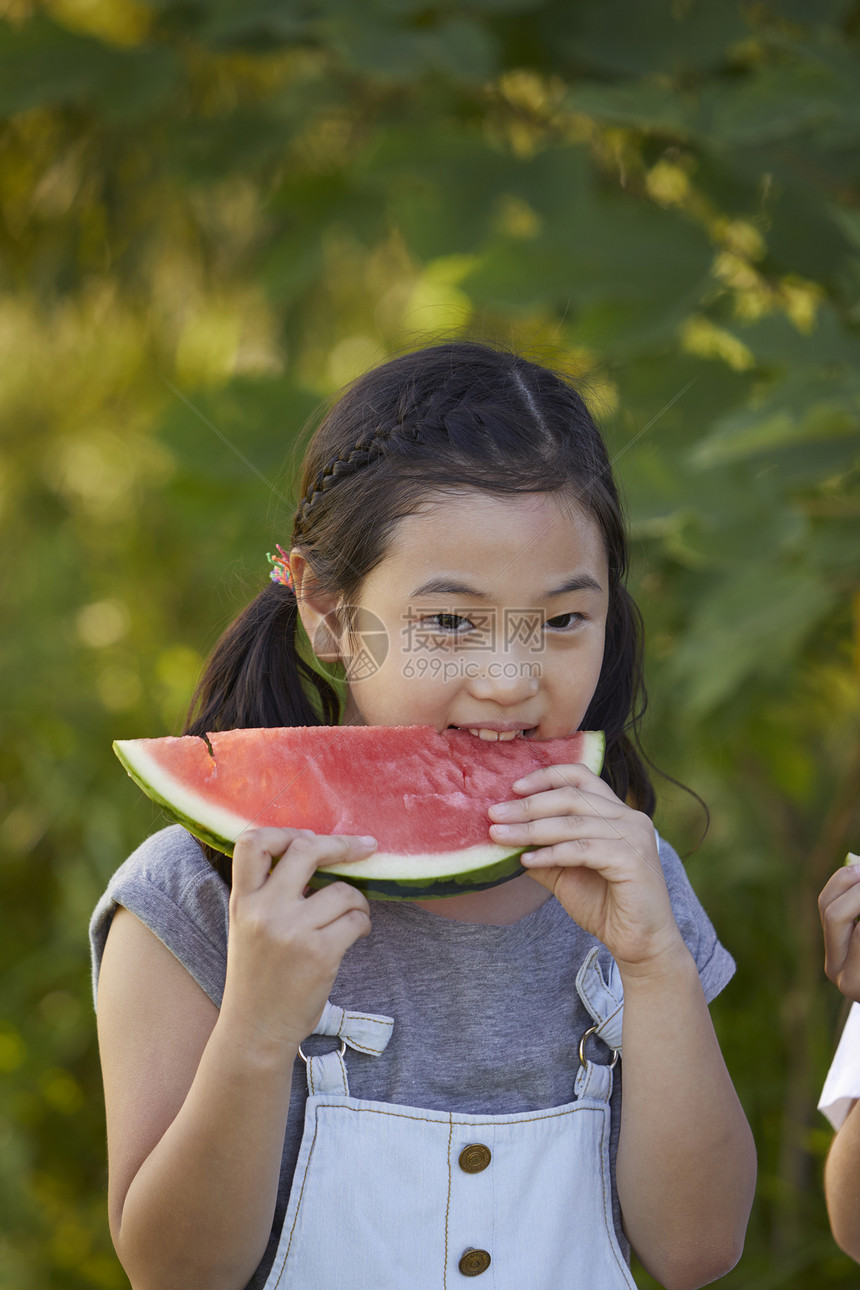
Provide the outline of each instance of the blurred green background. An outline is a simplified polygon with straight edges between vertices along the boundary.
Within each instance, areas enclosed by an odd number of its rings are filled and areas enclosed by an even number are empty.
[[[204,656],[235,611],[264,584],[266,550],[289,535],[294,497],[290,474],[307,423],[341,383],[402,346],[460,333],[513,344],[578,376],[610,442],[627,494],[634,537],[634,579],[649,631],[649,747],[660,766],[696,789],[711,807],[710,833],[695,851],[704,820],[692,799],[666,783],[658,822],[688,859],[689,874],[740,968],[715,1010],[722,1042],[759,1145],[761,1178],[744,1258],[725,1286],[806,1290],[860,1285],[860,1271],[831,1243],[820,1186],[830,1130],[814,1108],[844,1010],[824,976],[815,896],[848,847],[860,848],[860,6],[853,0],[365,0],[0,0],[0,513],[4,618],[0,755],[0,1289],[51,1290],[126,1286],[106,1233],[103,1113],[89,980],[86,920],[110,873],[160,819],[112,758],[110,739],[176,732]]]

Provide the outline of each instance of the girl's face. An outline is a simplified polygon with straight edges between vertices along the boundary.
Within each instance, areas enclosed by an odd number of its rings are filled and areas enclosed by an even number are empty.
[[[479,739],[564,737],[579,729],[596,686],[602,664],[608,599],[608,567],[602,534],[594,518],[562,494],[525,494],[498,498],[474,489],[434,500],[398,524],[387,556],[366,579],[361,590],[357,637],[354,641],[345,724],[454,726],[471,730]],[[362,640],[371,648],[364,658],[356,651]]]

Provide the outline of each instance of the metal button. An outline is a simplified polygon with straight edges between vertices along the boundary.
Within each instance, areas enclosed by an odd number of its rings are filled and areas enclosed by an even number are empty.
[[[490,1255],[486,1250],[472,1248],[464,1252],[458,1264],[459,1270],[464,1276],[472,1277],[480,1275],[489,1268],[491,1261]]]
[[[491,1160],[491,1152],[484,1144],[470,1144],[463,1149],[459,1156],[459,1164],[462,1170],[468,1173],[477,1173],[483,1171],[489,1164]]]

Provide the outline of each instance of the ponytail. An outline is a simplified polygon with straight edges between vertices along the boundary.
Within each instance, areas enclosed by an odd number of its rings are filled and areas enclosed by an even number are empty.
[[[271,582],[230,626],[218,642],[192,698],[183,734],[200,736],[227,729],[340,724],[341,700],[336,677],[329,681],[303,658],[303,631],[293,590]],[[229,886],[232,880],[232,858],[204,843],[200,844],[210,864]]]

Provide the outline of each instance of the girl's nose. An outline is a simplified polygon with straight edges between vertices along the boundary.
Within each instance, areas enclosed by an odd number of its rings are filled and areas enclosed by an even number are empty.
[[[513,706],[537,695],[540,687],[540,679],[536,664],[515,663],[510,660],[505,662],[497,660],[481,668],[480,673],[469,682],[469,691],[476,700],[487,702],[491,701],[504,706]]]

